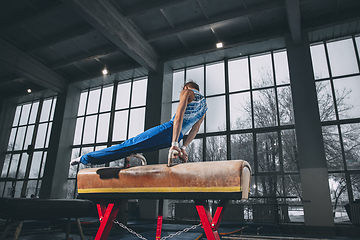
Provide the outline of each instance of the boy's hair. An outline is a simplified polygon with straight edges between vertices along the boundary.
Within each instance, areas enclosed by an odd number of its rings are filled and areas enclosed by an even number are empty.
[[[188,87],[196,89],[198,92],[199,90],[199,85],[193,81],[192,80],[188,82],[184,85],[184,87],[188,86]]]

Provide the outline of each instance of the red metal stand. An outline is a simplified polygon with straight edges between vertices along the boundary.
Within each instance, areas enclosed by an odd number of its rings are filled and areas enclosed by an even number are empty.
[[[99,216],[100,223],[101,223],[97,233],[95,237],[95,240],[106,240],[110,232],[118,212],[121,204],[121,202],[111,203],[110,202],[107,206],[104,202],[101,202],[97,204],[97,208]]]
[[[163,218],[163,199],[160,199],[159,202],[158,214],[157,221],[156,238],[157,239],[161,239],[162,224]]]
[[[221,222],[226,205],[227,201],[221,200],[221,201],[215,213],[213,219],[210,212],[208,203],[204,200],[196,200],[195,202],[198,213],[205,233],[208,240],[220,240],[219,234],[217,231]]]
[[[220,225],[223,216],[227,201],[221,200],[219,205],[216,210],[213,218],[210,212],[208,203],[204,200],[195,200],[196,208],[198,212],[201,222],[203,228],[205,233],[208,240],[220,240],[219,234],[217,231]],[[94,240],[106,240],[110,232],[122,202],[121,200],[114,203],[105,204],[105,202],[101,202],[97,204],[97,208],[99,216],[100,223],[101,223],[97,233]],[[161,239],[161,235],[163,218],[163,200],[159,200],[159,205],[157,221],[156,239]]]

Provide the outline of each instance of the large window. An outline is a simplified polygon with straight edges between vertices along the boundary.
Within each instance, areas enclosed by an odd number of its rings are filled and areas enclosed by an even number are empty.
[[[286,50],[281,50],[210,63],[190,68],[175,70],[173,76],[173,115],[178,104],[180,91],[185,82],[193,80],[200,85],[200,92],[205,96],[209,108],[202,128],[193,143],[188,146],[189,161],[217,161],[229,159],[242,159],[247,161],[251,164],[253,172],[252,183],[252,201],[269,203],[301,205],[301,198],[299,170],[296,163],[297,149],[294,125],[293,109]]]
[[[343,205],[360,197],[360,94],[360,82],[359,61],[360,37],[349,37],[347,38],[315,43],[310,47],[313,64],[322,129],[328,170],[329,172],[329,184],[333,206],[336,216],[347,215],[344,212]]]
[[[135,79],[120,82],[116,82],[112,85],[108,85],[86,90],[81,93],[72,152],[72,159],[93,151],[100,150],[122,142],[144,131],[145,110],[147,86],[147,78]],[[77,173],[80,169],[93,166],[85,166],[81,164],[78,166],[71,166],[69,172],[67,190],[67,198],[74,198],[76,194],[76,177]],[[111,162],[106,166],[119,166],[123,165],[124,159]]]
[[[0,182],[0,196],[7,197],[34,197],[38,196],[44,171],[44,169],[51,130],[56,101],[55,97],[18,105],[16,109],[15,116],[13,122],[4,164],[2,169],[1,178],[6,180]]]

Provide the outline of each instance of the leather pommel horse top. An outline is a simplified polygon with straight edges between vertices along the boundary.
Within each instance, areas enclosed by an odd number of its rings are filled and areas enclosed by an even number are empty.
[[[99,168],[90,168],[82,169],[78,174],[78,189],[79,197],[86,198],[120,198],[185,199],[190,198],[203,199],[220,197],[230,199],[247,199],[249,190],[251,170],[250,166],[246,161],[240,160],[233,160],[229,161],[196,162],[177,164],[170,167],[164,164],[149,165],[126,168],[111,168],[107,167]]]

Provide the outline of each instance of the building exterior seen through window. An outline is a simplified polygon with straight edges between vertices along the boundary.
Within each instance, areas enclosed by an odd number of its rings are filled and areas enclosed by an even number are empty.
[[[144,131],[147,84],[147,78],[141,78],[139,79],[132,79],[127,81],[115,82],[114,84],[86,90],[81,93],[79,105],[74,139],[72,148],[72,159],[90,152],[98,150],[118,144]],[[76,178],[77,172],[83,168],[95,166],[85,166],[81,164],[76,166],[71,166],[69,171],[67,189],[67,198],[72,198],[76,197]],[[111,162],[107,165],[103,164],[99,166],[123,166],[124,159]]]
[[[173,105],[172,109],[174,115],[179,100],[178,96],[182,85],[191,79],[200,85],[200,92],[205,96],[209,108],[203,126],[195,140],[191,143],[187,149],[189,153],[189,161],[216,161],[241,159],[249,162],[253,170],[251,196],[260,198],[251,199],[252,207],[245,207],[244,217],[250,220],[256,217],[256,204],[272,204],[276,201],[278,205],[290,205],[289,211],[302,212],[299,170],[296,161],[297,151],[292,101],[286,50],[281,50],[205,64],[189,68],[175,70],[173,76]]]
[[[360,82],[359,61],[360,37],[353,37],[315,43],[310,47],[313,63],[314,75],[315,79],[323,138],[329,176],[329,182],[331,197],[335,214],[340,215],[344,205],[345,204],[360,198]]]
[[[8,180],[0,182],[0,195],[3,197],[38,197],[44,170],[47,152],[56,102],[56,97],[39,100],[17,106],[9,140],[4,164],[2,169],[1,178],[5,178]]]

